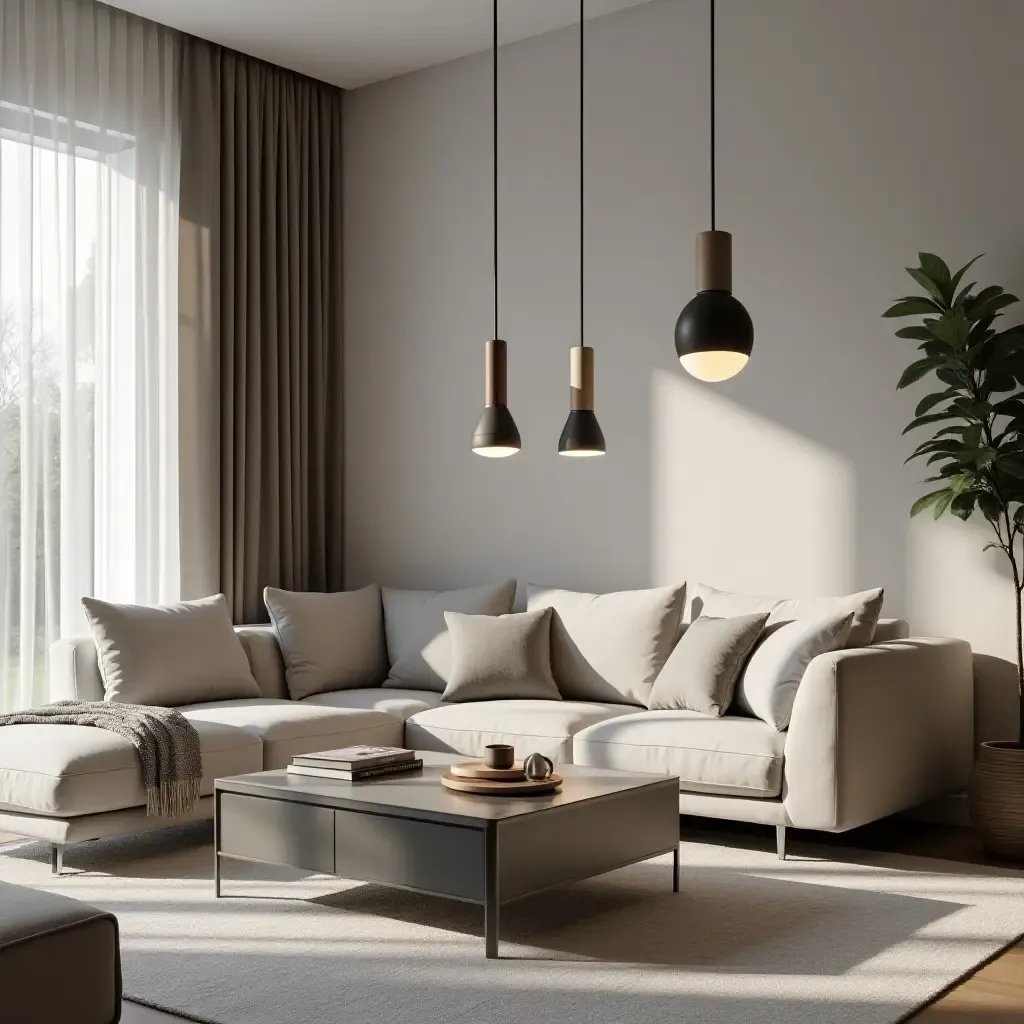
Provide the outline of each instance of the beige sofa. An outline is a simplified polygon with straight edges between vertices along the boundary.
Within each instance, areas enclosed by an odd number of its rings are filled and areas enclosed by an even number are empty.
[[[269,625],[236,628],[263,697],[180,707],[199,732],[204,768],[202,799],[189,818],[210,818],[214,778],[286,766],[293,754],[364,742],[480,756],[486,743],[510,742],[522,753],[538,750],[559,762],[678,775],[681,813],[774,824],[782,857],[787,826],[843,832],[964,787],[973,757],[973,679],[970,647],[957,639],[908,638],[906,622],[881,620],[872,645],[818,656],[808,667],[798,691],[789,729],[780,733],[759,719],[730,714],[718,719],[686,711],[648,711],[631,704],[574,701],[502,700],[447,704],[433,691],[376,687],[323,693],[298,701],[289,700],[280,649]],[[64,844],[178,823],[147,816],[136,754],[127,742],[108,732],[77,726],[19,725],[0,730],[0,830],[51,842],[58,872]],[[52,699],[103,700],[104,692],[92,637],[61,640],[51,650]]]

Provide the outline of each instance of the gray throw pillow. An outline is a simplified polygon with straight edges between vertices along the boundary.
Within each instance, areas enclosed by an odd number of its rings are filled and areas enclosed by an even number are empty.
[[[282,653],[289,696],[294,700],[329,691],[380,686],[388,672],[380,588],[375,584],[358,590],[332,593],[299,593],[268,587],[264,589],[264,598]]]
[[[537,611],[493,616],[444,612],[451,641],[452,654],[451,667],[442,699],[453,702],[506,699],[543,699],[560,700],[561,696],[551,672],[551,608]]]
[[[391,671],[383,685],[387,687],[431,690],[442,693],[447,683],[451,660],[451,644],[444,616],[447,611],[495,616],[511,612],[516,588],[514,579],[499,584],[442,592],[382,588],[386,639]]]
[[[676,646],[654,684],[648,704],[649,709],[691,710],[714,716],[722,716],[730,705],[739,675],[768,618],[767,612],[722,619],[700,617],[690,624]]]
[[[81,599],[96,643],[99,666],[107,701],[155,706],[173,707],[196,703],[261,696],[242,645],[235,632],[224,596],[217,596],[160,607],[116,604],[89,597]]]

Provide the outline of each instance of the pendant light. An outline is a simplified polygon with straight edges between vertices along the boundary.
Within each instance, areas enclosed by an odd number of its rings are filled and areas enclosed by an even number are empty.
[[[594,411],[594,349],[585,345],[584,320],[585,300],[584,253],[584,53],[584,0],[580,0],[580,262],[580,344],[570,349],[570,410],[558,443],[559,455],[580,457],[605,455],[606,450],[605,439]]]
[[[696,295],[681,312],[675,327],[675,348],[683,368],[696,378],[709,382],[723,381],[737,374],[747,363],[753,346],[753,325],[747,310],[732,294],[732,235],[728,232],[716,230],[715,213],[716,188],[715,151],[715,0],[710,0],[710,155],[711,185],[710,198],[711,230],[698,233],[696,255]]]
[[[493,458],[508,457],[521,449],[520,433],[507,406],[507,345],[498,335],[498,66],[498,0],[492,0],[492,31],[493,174],[493,241],[494,337],[485,344],[485,407],[473,433],[471,445],[476,454]]]

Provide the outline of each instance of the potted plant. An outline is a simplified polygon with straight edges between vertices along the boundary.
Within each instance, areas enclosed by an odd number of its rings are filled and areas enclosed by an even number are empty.
[[[987,849],[1000,856],[1024,858],[1024,651],[1022,647],[1022,592],[1024,588],[1024,326],[998,330],[997,321],[1019,299],[994,284],[977,291],[975,283],[961,284],[965,274],[979,256],[952,274],[943,259],[929,253],[919,253],[920,266],[906,269],[922,292],[899,300],[883,313],[885,317],[921,317],[920,323],[897,330],[896,337],[918,342],[919,357],[906,368],[897,386],[902,389],[926,377],[934,380],[936,390],[922,398],[905,432],[927,427],[930,435],[917,446],[907,461],[923,459],[934,471],[927,481],[934,486],[912,504],[911,517],[930,509],[937,520],[947,511],[965,521],[976,513],[988,522],[996,538],[983,548],[1001,550],[1009,564],[1014,590],[1018,692],[1021,729],[1018,742],[983,742],[971,778],[969,798],[972,818]]]

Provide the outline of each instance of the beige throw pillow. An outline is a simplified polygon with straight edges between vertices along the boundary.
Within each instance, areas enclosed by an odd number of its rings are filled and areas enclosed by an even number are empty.
[[[835,615],[816,620],[799,619],[767,626],[741,674],[735,694],[734,709],[758,717],[778,731],[784,731],[788,726],[799,686],[807,667],[815,657],[842,648],[852,627],[853,616],[852,612],[843,615]]]
[[[241,643],[235,633],[225,598],[217,596],[166,606],[152,607],[112,603],[89,597],[81,599],[96,643],[98,660],[107,701],[166,707],[221,700],[261,697]]]
[[[516,581],[510,580],[498,584],[444,592],[404,590],[382,588],[386,641],[391,670],[383,685],[387,687],[421,689],[443,692],[446,686],[451,663],[451,644],[444,616],[446,611],[497,616],[511,612],[515,595]]]
[[[331,593],[310,593],[292,592],[271,587],[264,588],[264,599],[282,652],[289,695],[294,700],[329,691],[379,686],[388,674],[380,587],[371,585],[359,590]]]
[[[451,640],[452,656],[451,667],[443,699],[452,702],[507,699],[562,699],[551,672],[550,645],[551,608],[537,611],[490,616],[444,612]]]
[[[871,645],[881,612],[884,595],[883,587],[838,597],[787,598],[723,591],[698,583],[689,585],[688,600],[688,619],[693,620],[700,616],[713,617],[726,617],[763,612],[769,613],[769,624],[797,620],[814,620],[833,615],[853,614],[852,627],[845,644],[846,648],[856,648]]]
[[[527,593],[527,609],[533,611],[548,607],[553,608],[552,631],[552,665],[554,677],[564,699],[645,705],[654,682],[670,654],[677,635],[684,593],[684,586],[617,592],[599,595],[529,585]]]
[[[723,716],[730,705],[739,675],[767,620],[767,613],[763,613],[720,619],[701,617],[691,623],[676,646],[654,684],[648,704],[649,709],[690,710],[718,717]]]

